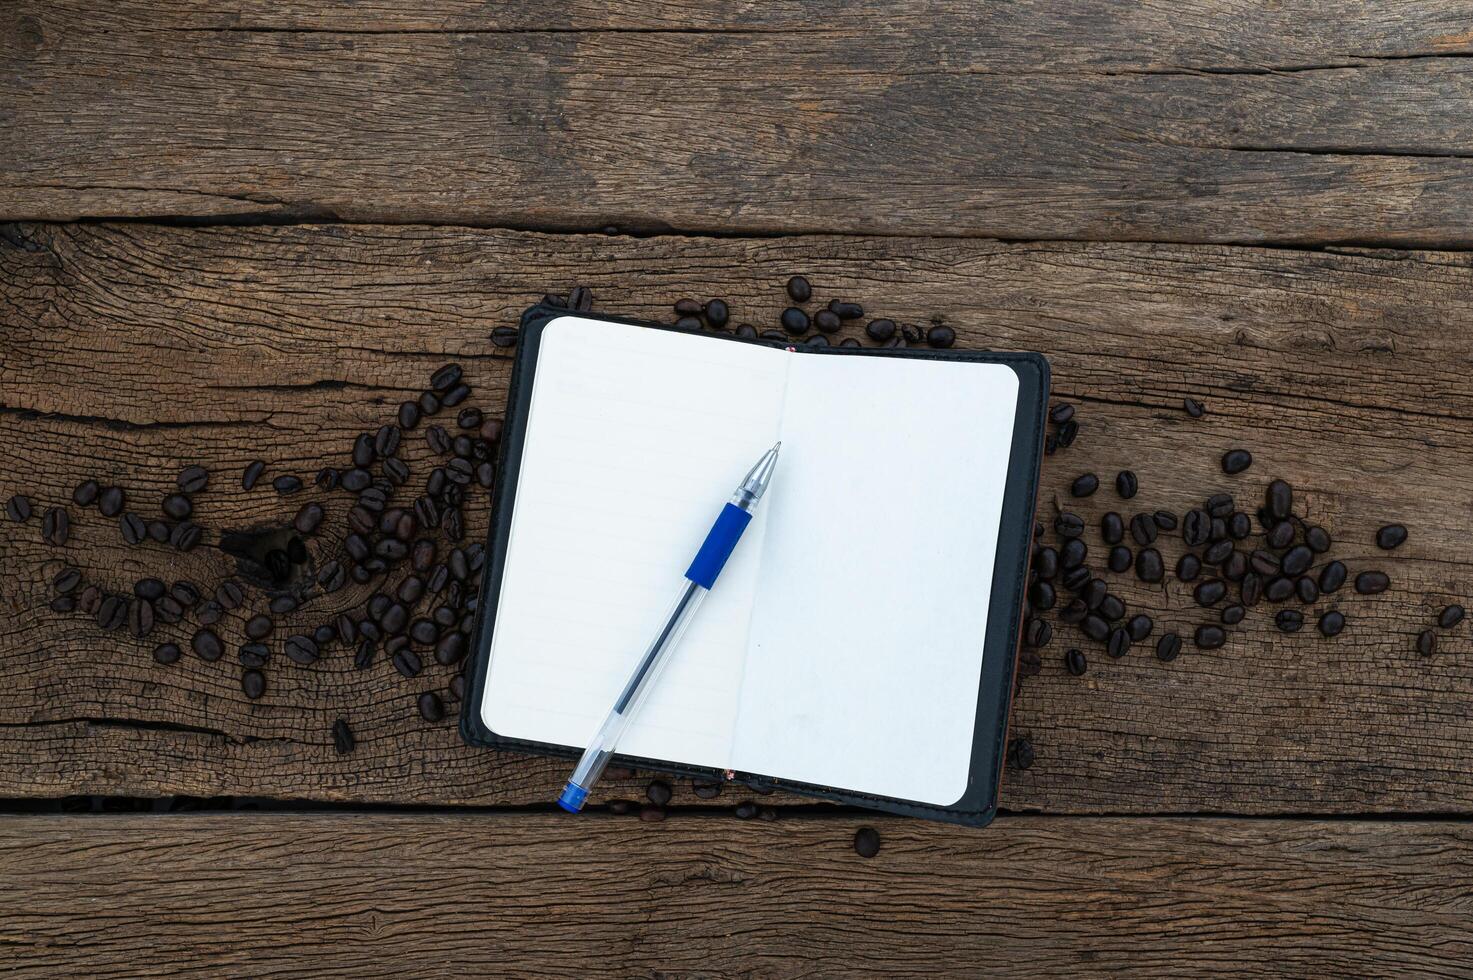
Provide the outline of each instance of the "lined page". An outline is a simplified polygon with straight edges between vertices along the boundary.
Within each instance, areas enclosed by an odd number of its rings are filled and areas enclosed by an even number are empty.
[[[542,334],[482,709],[486,726],[501,735],[575,747],[587,745],[655,634],[712,522],[747,470],[776,439],[791,354],[772,349],[568,316],[552,322]],[[728,767],[765,515],[760,509],[618,749],[627,754],[702,766]]]
[[[942,806],[954,804],[967,789],[990,591],[1019,385],[1015,372],[1005,365],[851,356],[795,357],[782,427],[782,459],[763,505],[768,519],[737,721],[733,769]]]

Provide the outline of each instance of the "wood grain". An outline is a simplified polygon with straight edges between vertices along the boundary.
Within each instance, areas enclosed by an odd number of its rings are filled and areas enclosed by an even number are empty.
[[[23,0],[0,12],[0,218],[100,217],[427,222],[555,229],[760,233],[827,232],[1088,239],[1467,246],[1470,138],[1469,4],[1391,3],[1351,18],[1329,5],[1192,2],[1168,5],[1008,3],[758,5],[497,5],[448,0],[399,12],[388,5],[132,2],[97,11],[91,5]]]
[[[203,461],[216,476],[200,502],[200,519],[215,528],[281,524],[305,498],[239,490],[239,470],[254,456],[303,475],[346,455],[355,433],[377,426],[446,359],[463,362],[485,408],[503,400],[508,362],[485,338],[543,292],[585,281],[606,311],[666,319],[674,297],[724,295],[738,317],[771,324],[785,303],[780,284],[798,270],[811,275],[820,301],[839,295],[904,320],[954,324],[963,346],[1043,350],[1052,358],[1057,395],[1080,404],[1080,442],[1046,461],[1043,509],[1073,505],[1093,523],[1106,508],[1181,511],[1221,488],[1251,503],[1271,476],[1299,487],[1299,512],[1331,529],[1352,571],[1384,567],[1395,585],[1382,597],[1336,596],[1351,625],[1335,642],[1277,633],[1265,608],[1254,611],[1225,648],[1161,665],[1142,648],[1115,662],[1062,626],[1018,702],[1014,728],[1035,741],[1038,764],[1007,779],[1005,807],[1053,812],[1468,813],[1473,787],[1467,626],[1445,637],[1438,658],[1417,658],[1411,641],[1444,603],[1468,596],[1473,440],[1467,371],[1473,343],[1463,326],[1473,309],[1467,256],[1428,252],[1310,252],[1240,247],[843,238],[727,239],[635,238],[372,226],[182,229],[125,225],[9,225],[0,260],[0,500],[22,489],[55,504],[84,476],[119,483],[150,509],[184,464]],[[247,703],[231,660],[157,667],[142,644],[46,610],[50,576],[67,560],[119,590],[144,574],[223,576],[231,563],[212,547],[182,559],[155,547],[125,549],[112,523],[77,509],[73,543],[61,552],[40,543],[38,524],[1,526],[0,659],[0,797],[81,793],[231,795],[411,803],[527,804],[551,799],[562,765],[463,749],[450,723],[425,727],[413,699],[448,682],[442,667],[406,683],[385,664],[357,673],[339,648],[309,669],[274,663],[266,697]],[[1184,633],[1207,619],[1180,584],[1153,591],[1119,580],[1124,599]],[[1413,535],[1393,556],[1373,548],[1374,528],[1403,520]],[[334,755],[329,729],[337,716],[349,717],[361,744],[352,756]],[[1107,490],[1071,505],[1066,484],[1084,469],[1102,474]],[[1256,465],[1238,478],[1220,474],[1218,456],[1235,445],[1253,450]],[[1128,505],[1107,489],[1123,466],[1139,472],[1143,492]],[[1085,645],[1094,663],[1085,678],[1069,677],[1059,659],[1070,645]],[[365,592],[346,590],[296,620],[312,626]],[[1193,421],[1179,407],[1187,394],[1206,400],[1209,415]],[[485,497],[469,508],[472,538],[484,532]],[[341,531],[317,541],[318,561],[336,551]],[[244,612],[230,617],[224,634],[232,654]],[[876,489],[875,512],[927,502],[888,500]],[[611,796],[637,795],[637,782],[609,786]],[[422,478],[420,439],[405,449]],[[897,603],[921,583],[893,583]],[[1173,565],[1181,543],[1161,546]]]
[[[460,815],[235,815],[217,816],[0,819],[0,945],[12,976],[269,976],[586,976],[591,965],[606,976],[1080,976],[1128,970],[1132,976],[1229,975],[1461,975],[1473,951],[1466,882],[1473,869],[1473,838],[1466,823],[1016,818],[981,834],[911,822],[881,821],[882,851],[872,860],[859,859],[850,844],[858,822],[845,818],[752,823],[692,815],[649,826],[628,818]]]

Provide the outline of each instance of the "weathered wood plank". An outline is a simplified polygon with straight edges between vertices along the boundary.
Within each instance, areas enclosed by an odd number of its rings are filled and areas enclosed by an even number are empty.
[[[1320,3],[1143,5],[967,4],[803,8],[789,3],[756,13],[696,3],[652,14],[631,8],[445,4],[408,14],[354,5],[250,5],[243,10],[174,3],[132,3],[107,11],[27,0],[4,13],[6,71],[0,74],[0,217],[61,219],[85,216],[334,217],[358,221],[422,221],[571,229],[883,233],[1076,239],[1468,245],[1470,110],[1468,5],[1391,4],[1361,19]]]
[[[586,975],[590,966],[607,975],[792,976],[1081,975],[1127,970],[1133,975],[1462,975],[1473,949],[1466,882],[1473,871],[1473,837],[1466,823],[1014,818],[980,834],[910,822],[881,821],[882,851],[869,861],[854,854],[852,818],[741,824],[717,817],[680,817],[655,826],[624,819],[515,816],[255,815],[0,819],[0,945],[12,976],[158,976],[281,975],[347,976]]]
[[[1216,247],[835,238],[761,240],[560,236],[455,229],[336,227],[173,229],[134,224],[8,227],[0,267],[0,500],[24,488],[56,503],[84,476],[123,483],[141,502],[160,498],[180,466],[202,460],[217,476],[201,502],[201,519],[219,528],[285,521],[303,499],[239,490],[238,472],[253,457],[306,474],[346,452],[355,433],[376,426],[446,358],[461,361],[493,410],[504,395],[507,362],[484,338],[542,292],[584,280],[607,311],[663,318],[678,295],[724,295],[739,317],[771,323],[784,303],[780,283],[797,270],[812,276],[821,300],[837,294],[901,319],[955,324],[963,345],[1048,351],[1060,395],[1082,402],[1080,441],[1045,464],[1045,510],[1077,472],[1135,468],[1143,484],[1133,508],[1183,510],[1219,487],[1250,494],[1279,474],[1301,488],[1301,512],[1332,529],[1351,568],[1386,567],[1395,583],[1385,596],[1338,598],[1351,624],[1336,642],[1279,635],[1257,609],[1223,649],[1160,665],[1143,650],[1117,662],[1099,655],[1086,678],[1067,676],[1058,657],[1083,638],[1062,626],[1017,706],[1016,728],[1033,736],[1040,761],[1004,787],[1006,807],[1055,811],[1468,812],[1473,786],[1467,628],[1444,638],[1444,655],[1426,662],[1412,652],[1412,638],[1442,604],[1468,595],[1473,442],[1468,377],[1473,341],[1463,327],[1473,309],[1467,256],[1438,253],[1343,254]],[[308,669],[274,664],[266,698],[245,702],[231,661],[157,667],[133,641],[48,612],[48,580],[65,556],[116,589],[151,571],[209,579],[230,567],[221,554],[205,548],[170,567],[172,552],[124,548],[112,524],[87,511],[64,554],[40,544],[38,526],[0,522],[0,755],[0,797],[79,793],[253,795],[342,800],[500,804],[546,802],[563,774],[560,764],[465,751],[449,724],[424,728],[413,697],[449,679],[440,668],[409,684],[386,666],[356,673],[340,649]],[[1121,596],[1178,630],[1208,619],[1181,585],[1152,592],[1121,582]],[[1375,553],[1373,529],[1391,519],[1409,524],[1413,539],[1391,558]],[[352,757],[334,755],[328,728],[339,714],[350,717],[361,743]],[[1259,461],[1242,477],[1223,478],[1216,459],[1231,446],[1248,446]],[[300,619],[311,626],[363,593],[348,589]],[[1107,488],[1078,508],[1089,517],[1124,505]],[[1186,394],[1205,399],[1210,414],[1193,422],[1178,407]],[[484,498],[476,498],[470,535],[484,533]],[[243,614],[232,615],[225,636],[237,640]],[[876,509],[925,505],[877,498]],[[1162,545],[1170,565],[1182,546]]]

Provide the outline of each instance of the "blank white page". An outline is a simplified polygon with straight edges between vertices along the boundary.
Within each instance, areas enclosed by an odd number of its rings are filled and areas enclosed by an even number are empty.
[[[779,350],[567,316],[550,323],[542,333],[482,706],[483,722],[500,735],[574,747],[587,745],[656,632],[714,518],[747,471],[777,438],[787,372],[795,356]],[[619,748],[620,753],[725,769],[729,760],[765,515],[760,509]]]
[[[733,769],[947,807],[967,790],[994,562],[1019,386],[1015,371],[1004,365],[862,356],[795,356],[787,390],[780,461],[763,506],[767,521],[735,734]]]

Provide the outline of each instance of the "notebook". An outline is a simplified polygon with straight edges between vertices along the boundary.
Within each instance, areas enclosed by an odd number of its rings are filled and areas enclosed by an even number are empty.
[[[712,520],[755,460],[780,439],[781,460],[753,520],[620,746],[619,764],[778,787],[826,799],[973,825],[986,824],[995,809],[1030,548],[1049,371],[1038,354],[797,346],[535,307],[524,318],[508,404],[478,628],[461,728],[470,743],[577,757],[597,729],[665,615]]]

